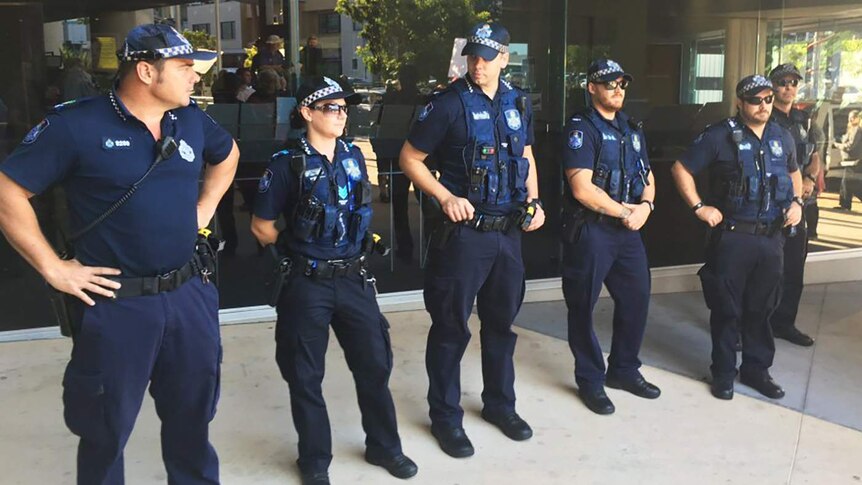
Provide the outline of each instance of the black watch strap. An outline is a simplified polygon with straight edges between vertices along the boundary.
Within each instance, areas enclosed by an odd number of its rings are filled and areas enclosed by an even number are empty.
[[[704,203],[701,201],[700,201],[692,207],[692,211],[695,212],[701,208],[704,207]]]

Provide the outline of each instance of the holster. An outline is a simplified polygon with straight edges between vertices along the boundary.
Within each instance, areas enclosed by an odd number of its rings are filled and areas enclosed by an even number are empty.
[[[439,223],[430,236],[429,247],[433,249],[443,249],[447,244],[457,227],[457,224],[451,222],[444,214],[444,219]]]
[[[567,244],[576,243],[580,235],[581,230],[586,222],[587,218],[587,209],[583,207],[568,207],[562,212],[561,231],[562,241]]]
[[[291,260],[279,252],[275,244],[270,244],[265,247],[265,256],[269,270],[265,285],[267,289],[267,302],[269,306],[276,307],[285,283],[291,272],[292,268],[292,264]]]

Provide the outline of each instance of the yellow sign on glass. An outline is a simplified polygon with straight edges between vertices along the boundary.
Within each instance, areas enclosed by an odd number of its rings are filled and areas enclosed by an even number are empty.
[[[117,48],[117,42],[115,37],[111,36],[96,36],[95,39],[99,44],[99,55],[96,67],[96,69],[103,70],[118,70],[118,60],[116,56]]]

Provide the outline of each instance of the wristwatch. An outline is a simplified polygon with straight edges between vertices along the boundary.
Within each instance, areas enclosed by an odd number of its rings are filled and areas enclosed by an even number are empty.
[[[799,196],[794,196],[792,200],[792,202],[798,203],[800,207],[804,208],[804,200]]]
[[[817,183],[817,177],[816,177],[811,174],[804,174],[804,177],[812,181],[812,182]]]
[[[699,202],[693,206],[692,207],[692,211],[695,212],[701,208],[704,207],[704,203],[701,201]]]
[[[654,212],[655,210],[655,204],[651,201],[647,200],[643,200],[639,203],[642,204],[648,204],[649,208],[650,208],[650,212]]]

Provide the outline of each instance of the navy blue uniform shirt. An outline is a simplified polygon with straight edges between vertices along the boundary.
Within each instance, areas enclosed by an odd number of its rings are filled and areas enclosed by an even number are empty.
[[[230,135],[195,105],[166,112],[161,122],[162,136],[173,136],[180,147],[156,168],[122,207],[75,243],[76,258],[84,265],[120,268],[124,277],[153,276],[179,268],[192,259],[197,231],[197,206],[200,174],[204,163],[217,164],[225,160],[232,150],[233,141]],[[67,196],[71,222],[70,231],[75,232],[99,217],[143,175],[154,161],[156,140],[142,122],[129,113],[115,93],[84,99],[58,106],[26,136],[23,142],[0,166],[0,171],[29,191],[39,195],[54,184],[61,184]]]
[[[308,258],[321,260],[344,259],[358,256],[362,247],[362,241],[336,246],[331,240],[326,244],[305,243],[292,236],[294,213],[300,201],[300,176],[291,169],[290,164],[293,153],[300,153],[304,150],[307,157],[303,181],[306,185],[305,191],[310,190],[318,176],[316,164],[309,159],[316,158],[324,169],[315,188],[316,195],[326,190],[329,194],[328,200],[320,200],[333,207],[336,203],[338,186],[347,184],[346,180],[336,180],[345,174],[342,168],[344,159],[354,159],[363,179],[367,180],[368,176],[364,157],[360,149],[340,139],[337,143],[334,163],[329,161],[327,157],[317,151],[303,139],[302,148],[276,154],[260,180],[254,206],[254,215],[260,219],[276,221],[280,215],[284,216],[289,237],[285,239],[289,252],[298,253]],[[354,184],[349,186],[347,196],[349,205],[354,209],[358,208],[359,201],[358,186]],[[337,185],[333,186],[333,180]]]
[[[415,149],[433,156],[438,162],[439,171],[448,172],[463,180],[465,195],[469,180],[467,174],[469,167],[465,167],[460,147],[467,145],[467,123],[463,105],[458,92],[454,89],[448,88],[435,95],[416,120],[407,139]],[[498,90],[493,100],[482,94],[488,113],[497,120],[497,133],[505,133],[506,121],[500,110],[500,95],[516,88],[501,80]],[[522,121],[526,127],[526,139],[525,146],[531,146],[534,142],[532,109],[530,103],[526,103]],[[468,77],[455,82],[471,82]],[[480,93],[481,88],[473,87]]]
[[[708,126],[694,141],[683,155],[680,160],[691,174],[695,175],[708,167],[712,167],[720,175],[738,174],[737,147],[732,139],[730,130],[725,120],[721,122]],[[795,142],[790,132],[781,127],[784,150],[790,154],[787,158],[787,172],[791,173],[799,170],[796,158],[796,151]],[[743,144],[751,142],[751,148],[755,153],[760,150],[762,144],[760,139],[746,126],[741,121],[737,120],[743,128]],[[769,151],[769,147],[763,147],[765,151]]]
[[[563,150],[563,169],[585,169],[594,170],[601,149],[603,135],[582,113],[570,118],[565,127],[563,133],[570,139],[568,149]],[[628,118],[621,112],[617,112],[613,121],[609,121],[599,114],[598,117],[605,123],[621,134],[620,123],[627,123]],[[649,166],[645,137],[642,130],[637,130],[642,146],[639,154],[645,165]]]

